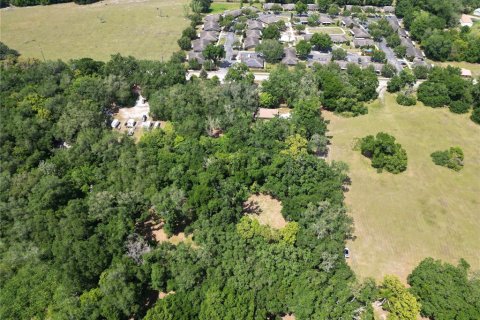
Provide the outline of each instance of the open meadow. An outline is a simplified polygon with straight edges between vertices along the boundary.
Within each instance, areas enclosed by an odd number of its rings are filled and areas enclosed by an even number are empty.
[[[343,118],[330,113],[323,113],[331,121],[328,134],[333,137],[328,160],[340,160],[349,164],[352,183],[346,195],[346,203],[355,221],[355,240],[347,244],[351,250],[350,264],[360,277],[382,278],[386,274],[395,274],[404,279],[422,259],[429,256],[455,263],[463,256],[476,269],[480,268],[480,164],[480,127],[471,121],[467,115],[456,115],[445,109],[433,109],[419,104],[414,107],[403,107],[395,104],[395,96],[386,93],[385,99],[371,106],[368,115],[352,118]],[[379,173],[370,165],[370,160],[353,150],[354,139],[382,131],[393,135],[408,153],[408,169],[396,176],[387,172]],[[430,155],[433,151],[446,149],[451,146],[461,146],[465,154],[465,166],[459,173],[433,164]]]
[[[179,50],[177,40],[189,22],[184,16],[184,6],[189,2],[185,0],[108,0],[88,5],[82,6],[72,3],[44,6],[17,8],[6,8],[0,10],[1,25],[1,40],[10,47],[19,51],[23,56],[49,60],[60,59],[67,60],[73,58],[89,57],[100,60],[108,60],[111,54],[120,53],[124,55],[131,55],[140,59],[168,59],[173,52]]]

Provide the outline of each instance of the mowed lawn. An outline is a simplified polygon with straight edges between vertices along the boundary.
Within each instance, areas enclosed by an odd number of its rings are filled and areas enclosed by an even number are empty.
[[[362,277],[368,276],[380,279],[386,274],[396,274],[404,280],[414,267],[424,258],[430,256],[454,263],[463,257],[477,270],[480,266],[480,127],[472,122],[467,115],[456,115],[445,109],[434,109],[422,106],[403,107],[396,104],[393,95],[386,94],[384,104],[372,107],[369,114],[355,118],[343,118],[329,113],[324,116],[331,121],[328,134],[333,136],[329,159],[345,161],[349,165],[352,184],[346,195],[346,203],[354,219],[356,239],[348,244],[351,251],[350,265]],[[370,160],[353,150],[354,139],[381,131],[392,134],[408,153],[408,169],[401,174],[379,173],[370,165]],[[446,149],[452,146],[461,146],[465,154],[465,166],[462,171],[456,172],[433,164],[430,155],[433,151]]]
[[[108,60],[111,55],[118,52],[124,55],[130,55],[142,59],[168,60],[171,54],[179,49],[177,43],[182,31],[190,22],[184,17],[184,7],[189,0],[108,0],[85,6],[76,5],[72,3],[21,8],[8,8],[0,10],[1,24],[1,40],[9,46],[17,50],[24,56],[43,59],[42,52],[46,60],[61,59],[65,60],[73,58],[88,57],[100,60]]]

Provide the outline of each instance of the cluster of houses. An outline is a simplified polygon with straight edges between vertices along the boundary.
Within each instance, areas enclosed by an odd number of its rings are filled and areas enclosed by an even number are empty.
[[[260,53],[255,52],[255,48],[261,43],[264,28],[281,20],[290,22],[289,27],[281,35],[280,41],[285,44],[284,55],[281,63],[291,66],[298,64],[299,60],[294,47],[297,40],[302,39],[309,41],[312,37],[314,32],[318,32],[318,27],[311,31],[307,26],[305,34],[295,35],[291,26],[310,23],[314,16],[319,27],[337,25],[344,30],[344,34],[328,34],[335,45],[350,44],[368,54],[362,55],[350,51],[344,61],[336,61],[342,69],[349,63],[355,63],[362,67],[373,66],[377,74],[381,72],[383,65],[372,61],[368,52],[377,45],[369,33],[367,24],[349,16],[341,17],[332,17],[326,14],[318,13],[318,5],[309,3],[307,13],[300,15],[294,15],[278,14],[279,5],[283,11],[295,11],[295,4],[286,4],[264,3],[262,12],[255,8],[248,7],[248,10],[242,9],[226,11],[222,15],[214,14],[206,16],[198,38],[192,42],[192,49],[188,53],[188,60],[196,59],[201,65],[205,60],[202,53],[208,44],[216,44],[219,40],[222,30],[220,22],[224,17],[231,16],[235,22],[247,12],[250,14],[255,11],[256,15],[241,19],[246,22],[243,34],[239,38],[228,29],[223,35],[231,32],[237,43],[230,51],[231,62],[243,62],[251,69],[264,69],[265,61]],[[385,16],[395,32],[400,36],[401,44],[406,47],[406,57],[416,65],[425,64],[423,52],[416,47],[395,15],[393,6],[378,7],[364,6],[359,9],[370,13],[372,21],[376,20],[375,16],[381,14]],[[309,67],[315,63],[326,64],[332,61],[332,54],[312,51],[306,62]],[[352,10],[354,6],[346,6],[345,10]]]

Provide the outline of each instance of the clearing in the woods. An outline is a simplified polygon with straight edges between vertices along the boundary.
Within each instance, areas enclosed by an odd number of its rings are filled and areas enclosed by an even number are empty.
[[[325,117],[331,121],[328,134],[333,136],[328,160],[340,160],[349,164],[352,183],[346,195],[346,203],[354,219],[356,239],[348,244],[351,252],[350,265],[362,277],[370,276],[380,280],[385,274],[395,274],[404,279],[424,257],[432,257],[455,263],[461,258],[465,258],[475,270],[480,268],[480,171],[480,128],[465,115],[452,114],[448,109],[433,109],[419,104],[413,107],[404,107],[396,104],[394,95],[386,94],[384,99],[370,108],[368,115],[351,118],[343,118],[330,113],[324,113]],[[378,173],[371,166],[371,161],[353,149],[354,140],[381,131],[392,134],[408,153],[408,167],[405,172],[395,175],[386,172]],[[430,154],[437,150],[444,150],[452,146],[460,146],[465,154],[465,165],[463,170],[456,172],[433,164]]]
[[[282,205],[280,201],[274,198],[269,195],[261,194],[254,194],[249,197],[244,206],[246,210],[245,211],[249,213],[249,216],[258,220],[260,224],[269,226],[275,229],[281,229],[286,226],[287,223],[283,216],[281,212],[282,208]]]

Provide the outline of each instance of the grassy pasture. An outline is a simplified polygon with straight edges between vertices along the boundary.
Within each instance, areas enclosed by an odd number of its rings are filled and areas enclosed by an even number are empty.
[[[54,5],[19,8],[8,8],[0,10],[1,25],[1,40],[9,46],[17,50],[24,56],[50,60],[59,59],[67,60],[72,58],[89,57],[100,60],[108,60],[111,54],[119,53],[142,59],[168,59],[172,52],[179,50],[177,42],[182,30],[190,23],[184,16],[184,6],[189,0],[107,0],[94,4],[81,6],[70,3]]]
[[[385,274],[395,274],[404,279],[422,259],[429,256],[456,263],[462,257],[468,260],[474,269],[480,268],[480,177],[480,127],[472,122],[467,115],[456,115],[445,109],[433,109],[419,104],[414,107],[403,107],[395,104],[395,96],[387,94],[383,102],[372,104],[368,115],[352,118],[343,118],[327,112],[324,116],[330,120],[329,135],[333,136],[329,160],[341,160],[349,164],[352,184],[346,195],[346,203],[355,222],[356,239],[348,244],[351,251],[349,262],[354,270],[362,277],[370,276],[380,280]],[[405,172],[395,175],[385,172],[378,174],[369,160],[353,149],[354,139],[382,131],[392,134],[408,153],[408,167]],[[433,164],[430,154],[437,150],[445,150],[451,146],[461,146],[465,154],[465,168],[457,172]]]

